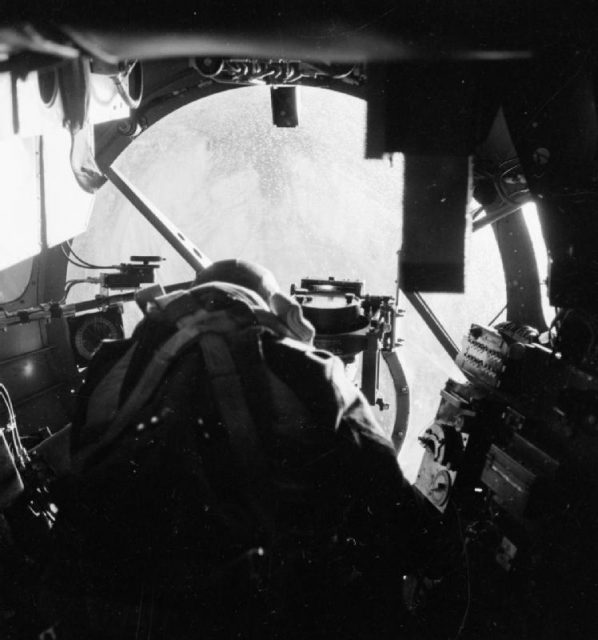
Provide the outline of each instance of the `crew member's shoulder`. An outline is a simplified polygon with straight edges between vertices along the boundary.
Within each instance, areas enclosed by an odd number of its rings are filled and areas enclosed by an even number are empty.
[[[343,435],[349,435],[350,431],[357,440],[364,437],[394,451],[394,449],[384,431],[377,422],[368,403],[362,393],[346,375],[343,363],[338,357],[329,352],[290,338],[277,338],[268,335],[263,343],[265,359],[275,374],[291,387],[312,409],[322,411],[331,418],[334,428],[338,430],[342,427]]]

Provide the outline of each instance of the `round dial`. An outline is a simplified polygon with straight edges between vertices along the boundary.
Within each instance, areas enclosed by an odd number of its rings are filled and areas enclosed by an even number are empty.
[[[78,354],[86,360],[90,360],[102,341],[106,339],[116,339],[120,337],[120,330],[109,318],[99,315],[90,315],[78,327],[74,337],[74,344]]]
[[[444,506],[448,500],[452,482],[449,472],[446,470],[440,470],[436,475],[432,481],[428,495],[431,501],[439,507]]]

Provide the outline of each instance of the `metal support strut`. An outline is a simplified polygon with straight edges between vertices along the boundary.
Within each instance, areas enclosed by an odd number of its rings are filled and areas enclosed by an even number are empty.
[[[198,274],[213,263],[196,247],[192,241],[185,237],[181,231],[141,193],[114,167],[109,167],[104,170],[104,174],[117,189],[148,221]]]
[[[450,357],[453,361],[460,349],[447,332],[436,316],[427,304],[419,292],[403,292],[406,297],[421,317]]]

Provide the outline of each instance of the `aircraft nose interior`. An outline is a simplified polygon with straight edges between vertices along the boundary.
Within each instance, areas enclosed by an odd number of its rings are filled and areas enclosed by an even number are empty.
[[[380,3],[333,10],[322,2],[266,8],[205,3],[199,10],[179,1],[136,19],[110,1],[92,17],[68,1],[52,15],[41,5],[0,17],[0,397],[0,636],[7,639],[96,637],[84,608],[102,600],[109,638],[161,637],[264,637],[355,637],[455,639],[592,637],[598,593],[598,411],[596,153],[597,138],[595,25],[569,12],[561,22],[548,15],[531,34],[522,28],[514,2],[501,11],[487,4],[437,7]],[[165,499],[167,482],[181,481],[181,496],[194,497],[185,461],[200,458],[216,494],[233,503],[231,485],[209,467],[224,424],[240,478],[262,489],[238,490],[259,525],[251,528],[232,509],[217,522],[236,522],[231,547],[252,561],[251,587],[226,590],[234,564],[218,563],[217,528],[203,530],[211,563],[194,594],[205,606],[196,617],[183,584],[193,584],[190,533],[144,497],[143,490]],[[319,570],[349,599],[322,614],[314,588],[303,616],[267,599],[276,587],[254,587],[265,575],[260,557],[275,565],[280,551],[268,529],[268,518],[293,525],[289,540],[299,549],[300,529],[319,520],[297,495],[330,495],[335,507],[320,520],[337,517],[348,486],[373,493],[353,549],[319,539],[311,571],[301,564],[286,600],[301,599]],[[330,397],[308,389],[321,377],[336,389],[339,434],[365,451],[380,439],[396,466],[401,499],[390,498],[394,475],[354,476],[316,456],[310,482],[297,478],[292,445],[333,412]],[[124,461],[130,435],[140,450],[164,436],[161,480],[142,467],[123,472],[118,455],[104,478],[95,461],[120,446]],[[183,406],[207,412],[194,419],[203,434],[198,456],[168,457]],[[67,599],[47,595],[54,575],[75,564],[68,545],[85,547],[97,522],[98,542],[90,545],[76,578],[63,578]],[[264,518],[260,505],[273,489],[261,485],[265,467],[281,472],[285,510]],[[215,592],[212,571],[226,600],[253,602],[222,626],[205,593]],[[247,425],[262,421],[277,434],[264,456]],[[126,549],[145,548],[139,527],[156,535],[156,566]],[[128,595],[158,577],[173,588],[157,596]],[[194,393],[174,380],[206,380],[215,397]],[[404,503],[405,511],[385,520],[383,505]],[[267,267],[279,283],[266,287],[259,266]],[[262,595],[278,614],[264,617]],[[109,579],[100,572],[104,563],[118,567]],[[326,446],[310,434],[305,449]],[[107,500],[123,491],[123,507]],[[257,331],[259,348],[247,342]]]

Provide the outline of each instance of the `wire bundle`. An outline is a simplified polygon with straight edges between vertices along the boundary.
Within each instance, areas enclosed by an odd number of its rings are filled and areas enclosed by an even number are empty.
[[[5,425],[0,424],[0,431],[5,437],[12,455],[13,455],[15,462],[20,469],[24,468],[28,459],[28,455],[26,450],[22,445],[16,421],[16,417],[11,399],[7,389],[4,385],[0,383],[0,400],[3,414],[2,418],[7,421]]]

